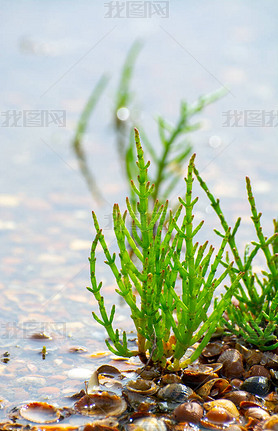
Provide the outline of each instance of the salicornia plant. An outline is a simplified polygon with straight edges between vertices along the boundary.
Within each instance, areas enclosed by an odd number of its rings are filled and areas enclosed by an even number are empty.
[[[230,305],[227,310],[228,320],[223,322],[227,328],[237,335],[243,337],[244,340],[258,347],[262,350],[272,350],[278,347],[278,231],[277,221],[274,219],[274,234],[268,238],[263,234],[262,228],[260,220],[262,214],[257,212],[256,206],[251,187],[250,178],[246,178],[247,193],[252,215],[251,218],[255,228],[257,237],[257,241],[251,242],[252,248],[247,246],[243,257],[241,257],[237,246],[235,237],[241,222],[240,217],[236,222],[234,229],[229,232],[228,224],[220,207],[219,199],[216,200],[195,168],[195,172],[202,187],[210,200],[211,204],[219,218],[225,233],[216,232],[219,236],[228,235],[228,241],[235,263],[235,267],[229,269],[229,274],[232,282],[236,277],[239,272],[243,273],[243,277],[239,284],[239,289],[234,295],[238,301],[237,305]],[[261,275],[256,273],[252,270],[252,264],[258,252],[265,256],[266,269],[261,271]],[[226,268],[230,261],[227,255],[226,262],[222,262]]]
[[[171,124],[160,115],[157,120],[159,138],[157,143],[148,139],[145,133],[141,132],[144,138],[145,148],[155,170],[150,180],[156,184],[154,192],[150,197],[150,205],[154,206],[155,200],[164,201],[174,189],[179,180],[184,176],[184,163],[193,149],[189,137],[191,132],[200,129],[201,121],[195,121],[196,116],[204,110],[206,106],[221,98],[226,93],[223,89],[201,97],[195,103],[189,104],[185,101],[181,101],[179,115],[175,124]],[[113,120],[118,156],[129,190],[130,201],[132,205],[136,204],[136,194],[130,185],[130,181],[136,174],[136,157],[133,139],[134,122],[138,124],[138,114],[134,108],[134,94],[131,84],[135,69],[135,63],[142,47],[141,41],[135,41],[128,52],[122,68],[114,100],[113,113]],[[83,145],[84,132],[87,128],[95,107],[101,96],[108,80],[104,75],[96,85],[81,115],[72,144],[81,171],[86,181],[93,198],[101,201],[101,194],[92,169],[88,166],[85,149]]]
[[[224,295],[215,303],[212,313],[208,315],[214,292],[232,268],[232,263],[220,273],[216,272],[222,259],[225,247],[229,237],[229,231],[225,236],[217,253],[211,246],[207,251],[208,242],[200,245],[194,239],[203,224],[193,227],[193,209],[198,198],[192,199],[193,172],[195,155],[190,158],[187,174],[185,199],[179,198],[180,204],[176,212],[168,212],[168,201],[161,205],[158,201],[150,208],[149,201],[156,187],[149,182],[148,171],[150,163],[145,162],[138,132],[135,128],[135,136],[137,155],[138,180],[137,185],[132,180],[131,185],[138,199],[136,212],[127,197],[127,209],[122,215],[116,203],[113,209],[114,231],[119,250],[118,259],[116,254],[111,255],[95,214],[93,216],[96,233],[91,249],[90,266],[92,287],[88,288],[94,295],[99,307],[100,317],[93,313],[95,320],[105,327],[109,338],[105,343],[114,354],[127,357],[138,355],[143,363],[159,363],[165,367],[167,358],[171,358],[172,365],[176,370],[184,362],[182,358],[188,349],[196,343],[200,342],[194,353],[185,361],[189,363],[194,361],[208,342],[218,323],[223,312],[227,307],[242,275],[238,273]],[[138,350],[129,350],[126,333],[121,338],[119,331],[112,326],[116,310],[114,304],[110,312],[106,310],[103,296],[101,294],[102,283],[97,283],[95,270],[96,262],[96,247],[100,243],[106,258],[106,263],[113,272],[117,286],[116,292],[123,297],[130,308],[138,339]],[[137,261],[132,258],[127,250],[129,245]],[[131,230],[127,222],[128,215],[132,221]],[[182,221],[178,220],[184,211]]]
[[[125,163],[126,153],[129,140],[130,118],[133,113],[132,110],[132,102],[134,94],[131,89],[131,82],[135,67],[135,63],[143,44],[137,40],[132,45],[128,52],[122,68],[120,78],[115,97],[114,116],[114,122],[116,134],[118,155],[121,162]]]
[[[83,147],[83,140],[88,124],[90,118],[105,88],[108,82],[108,78],[106,76],[102,76],[94,89],[87,102],[83,110],[78,123],[77,126],[74,138],[72,142],[72,147],[76,156],[79,166],[80,170],[86,181],[89,189],[93,197],[97,200],[101,200],[102,196],[95,179],[87,163],[87,159],[85,151]]]
[[[157,149],[153,142],[148,139],[146,133],[143,133],[144,143],[152,164],[155,166],[155,172],[150,179],[156,186],[152,196],[153,204],[157,199],[163,201],[171,194],[178,182],[185,173],[184,164],[189,155],[192,151],[192,145],[189,137],[191,132],[201,129],[201,121],[192,123],[197,114],[203,111],[205,107],[219,99],[225,94],[225,90],[221,89],[211,94],[199,97],[198,100],[190,105],[185,101],[181,101],[179,116],[175,125],[171,124],[160,115],[157,120],[159,139],[159,149]],[[126,152],[126,170],[129,180],[134,176],[136,168],[134,161],[135,157],[133,141],[132,138]],[[131,196],[135,196],[131,187],[130,192]]]

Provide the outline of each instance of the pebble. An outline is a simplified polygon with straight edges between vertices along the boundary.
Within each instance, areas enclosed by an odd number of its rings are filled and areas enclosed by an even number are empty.
[[[46,394],[50,395],[52,394],[56,394],[60,393],[60,389],[56,387],[48,386],[40,388],[39,388],[37,392],[40,394]]]
[[[42,377],[36,376],[24,376],[17,379],[18,384],[19,383],[26,384],[37,385],[42,386],[46,384],[46,379]]]
[[[93,371],[89,369],[83,368],[74,368],[68,371],[68,377],[71,379],[89,379],[91,376]]]

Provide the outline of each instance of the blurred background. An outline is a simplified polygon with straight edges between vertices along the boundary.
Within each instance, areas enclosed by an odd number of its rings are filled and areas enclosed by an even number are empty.
[[[223,209],[232,224],[240,214],[244,221],[238,237],[244,243],[255,239],[250,219],[245,187],[245,175],[251,178],[258,209],[263,212],[263,225],[268,236],[273,230],[272,219],[277,216],[278,151],[277,146],[278,107],[277,102],[277,24],[278,4],[273,0],[264,3],[255,0],[226,2],[216,0],[195,2],[178,0],[130,2],[80,1],[0,1],[2,75],[1,80],[1,123],[0,232],[1,238],[0,261],[0,297],[1,311],[0,344],[1,352],[8,350],[15,360],[8,371],[2,363],[3,386],[12,375],[37,374],[33,369],[25,370],[24,357],[31,354],[36,368],[41,345],[28,338],[31,334],[41,332],[54,333],[54,342],[49,348],[57,352],[56,359],[72,345],[82,344],[91,352],[104,348],[104,334],[91,317],[91,311],[96,309],[92,296],[86,289],[89,284],[89,268],[87,259],[94,234],[91,211],[95,210],[108,237],[112,241],[111,212],[114,201],[123,204],[128,190],[117,152],[114,124],[115,100],[123,63],[132,44],[138,40],[142,41],[132,79],[133,109],[139,124],[143,126],[154,146],[160,150],[156,118],[160,114],[170,122],[177,121],[181,99],[192,103],[200,96],[224,87],[227,95],[206,108],[199,116],[203,127],[189,136],[197,155],[197,167],[215,195],[221,199]],[[105,199],[102,203],[92,196],[81,173],[72,145],[80,115],[92,91],[104,73],[110,78],[90,119],[83,141],[87,162]],[[197,216],[206,220],[203,236],[215,241],[213,230],[219,224],[201,190],[195,189],[200,198]],[[114,291],[113,278],[100,259],[98,271],[108,293]],[[171,202],[185,192],[182,180],[169,198]],[[116,321],[120,325],[125,318],[125,310],[120,303]],[[75,365],[74,360],[61,358],[66,369]],[[15,389],[10,398],[17,398]]]

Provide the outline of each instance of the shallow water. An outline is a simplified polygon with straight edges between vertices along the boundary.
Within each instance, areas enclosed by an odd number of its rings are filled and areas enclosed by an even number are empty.
[[[0,232],[1,236],[0,265],[1,269],[0,292],[1,313],[0,354],[10,352],[9,363],[0,362],[0,398],[4,398],[7,409],[27,400],[50,400],[63,404],[60,397],[81,390],[85,376],[71,379],[68,372],[77,367],[93,369],[100,363],[107,362],[107,358],[92,359],[89,354],[105,351],[104,333],[91,317],[91,311],[97,310],[91,295],[85,288],[89,283],[88,257],[93,233],[91,209],[96,211],[108,237],[112,242],[111,211],[114,200],[123,203],[127,192],[117,158],[111,113],[121,66],[131,42],[140,37],[144,42],[144,47],[138,58],[133,84],[136,95],[136,104],[141,113],[141,121],[148,133],[158,142],[154,115],[162,114],[171,121],[176,119],[181,98],[192,102],[199,96],[225,85],[229,91],[226,97],[207,108],[202,116],[205,120],[203,130],[192,135],[198,168],[216,195],[220,197],[230,222],[242,214],[244,228],[239,232],[242,243],[254,238],[245,195],[244,176],[250,175],[259,210],[263,210],[263,224],[267,235],[272,231],[272,219],[277,216],[277,126],[263,127],[261,112],[275,110],[277,119],[277,28],[275,16],[278,11],[277,2],[234,1],[232,5],[218,1],[200,4],[177,1],[169,3],[170,18],[104,18],[105,8],[104,3],[60,1],[37,2],[1,1],[1,52],[3,64],[1,118]],[[106,200],[102,207],[93,200],[80,173],[70,143],[82,108],[98,79],[105,71],[110,75],[110,82],[91,120],[85,143],[88,161],[105,194]],[[62,128],[53,123],[47,127],[2,126],[7,110],[66,110],[66,125]],[[128,312],[114,296],[114,281],[104,264],[99,264],[99,278],[104,280],[110,303],[118,303],[117,324],[123,328],[128,327],[126,320]],[[227,110],[257,111],[257,126],[222,127]],[[196,218],[206,217],[208,229],[202,235],[214,240],[212,228],[218,225],[205,198],[201,197]],[[30,335],[43,331],[53,336],[53,340],[31,340]],[[83,345],[89,352],[83,354],[69,353],[69,348]],[[44,344],[49,353],[43,361],[40,352]],[[217,135],[221,143],[215,148],[210,138]],[[184,187],[182,181],[175,194],[183,194]],[[0,415],[6,417],[6,410],[0,410]]]

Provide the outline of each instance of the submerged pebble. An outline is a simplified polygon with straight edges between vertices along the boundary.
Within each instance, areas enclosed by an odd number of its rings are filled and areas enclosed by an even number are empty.
[[[262,397],[266,396],[270,391],[270,381],[267,377],[259,376],[248,377],[242,384],[241,383],[240,390],[244,390],[248,392],[256,395]]]
[[[69,370],[67,374],[70,379],[88,379],[90,378],[92,374],[92,370],[91,370],[84,368],[74,368],[70,370]]]

